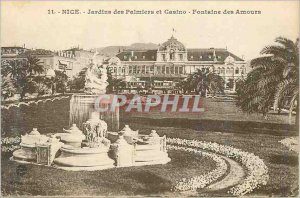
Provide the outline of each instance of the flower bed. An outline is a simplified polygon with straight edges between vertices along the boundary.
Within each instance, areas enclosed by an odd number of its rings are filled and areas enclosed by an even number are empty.
[[[299,142],[298,137],[288,137],[290,138],[286,138],[279,141],[280,143],[286,147],[291,151],[294,151],[299,153]]]
[[[230,146],[221,145],[216,143],[210,142],[206,142],[194,140],[190,140],[175,138],[167,138],[167,143],[187,147],[192,147],[201,149],[217,153],[233,159],[239,162],[245,166],[247,170],[247,175],[244,181],[240,184],[230,189],[230,190],[227,192],[237,196],[241,196],[251,192],[256,188],[258,188],[262,185],[266,185],[269,178],[268,173],[268,167],[264,164],[263,160],[256,156],[252,153],[245,152],[239,149],[234,148]]]
[[[11,152],[15,150],[20,148],[20,145],[19,145],[21,141],[21,138],[17,136],[15,137],[10,137],[2,138],[1,141],[1,151],[4,152]]]
[[[169,149],[176,150],[180,150],[190,152],[204,156],[210,157],[212,159],[216,162],[216,168],[212,171],[200,176],[198,176],[191,178],[184,178],[178,182],[176,184],[172,190],[177,191],[182,191],[193,190],[201,188],[203,188],[209,184],[215,181],[226,173],[227,167],[226,161],[214,154],[199,151],[199,150],[192,148],[182,147],[178,146],[168,145],[167,148]]]
[[[69,98],[69,96],[62,96],[59,95],[55,96],[49,96],[41,98],[37,99],[39,98],[32,98],[35,100],[26,100],[19,102],[20,101],[15,101],[15,103],[12,103],[10,104],[9,101],[5,103],[9,103],[7,106],[3,105],[1,105],[1,108],[4,109],[9,109],[11,107],[20,107],[22,105],[28,106],[33,103],[37,104],[41,102],[45,103],[46,102],[50,101],[53,102],[55,100],[59,100]]]

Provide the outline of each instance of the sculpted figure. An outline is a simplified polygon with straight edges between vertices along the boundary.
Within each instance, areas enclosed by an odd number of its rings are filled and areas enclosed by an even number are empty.
[[[107,70],[105,65],[99,66],[95,64],[95,59],[98,53],[99,52],[95,52],[95,53],[88,68],[86,72],[85,79],[85,92],[88,94],[105,94],[106,92],[106,88],[108,84],[107,79],[108,79],[107,74]]]

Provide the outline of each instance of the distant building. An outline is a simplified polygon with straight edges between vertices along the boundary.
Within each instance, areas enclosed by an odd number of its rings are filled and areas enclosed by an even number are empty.
[[[172,36],[170,39],[159,46],[157,50],[126,50],[118,54],[110,59],[107,64],[111,70],[113,76],[117,78],[121,78],[127,81],[129,87],[145,86],[151,82],[156,89],[167,89],[173,86],[176,81],[186,78],[188,75],[196,71],[196,69],[200,69],[203,71],[209,71],[217,73],[225,79],[225,88],[233,90],[235,86],[235,81],[240,78],[246,77],[247,72],[246,62],[241,58],[222,48],[194,49],[188,49],[180,42]]]
[[[46,69],[50,69],[64,71],[68,77],[72,77],[78,74],[82,69],[90,64],[91,60],[94,55],[94,52],[88,51],[82,49],[76,48],[55,52],[48,50],[42,49],[38,49],[32,50],[21,47],[1,47],[1,60],[3,61],[15,59],[22,59],[26,58],[26,53],[29,53],[39,59],[41,63],[43,63]],[[103,56],[96,55],[95,64],[102,64],[103,60]]]

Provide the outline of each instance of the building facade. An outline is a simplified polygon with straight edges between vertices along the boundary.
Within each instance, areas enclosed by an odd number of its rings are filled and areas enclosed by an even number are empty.
[[[26,53],[30,53],[33,56],[37,57],[44,66],[46,70],[45,69],[45,74],[50,69],[62,71],[70,78],[77,75],[81,70],[89,65],[94,55],[94,52],[89,51],[77,48],[71,48],[71,49],[54,52],[49,50],[41,49],[37,49],[33,50],[20,47],[1,47],[1,61],[24,59],[26,58]],[[94,60],[95,64],[102,64],[103,60],[103,56],[97,55]]]
[[[180,42],[172,36],[170,39],[162,44],[155,50],[128,50],[121,52],[114,57],[113,57],[108,61],[108,65],[114,77],[124,79],[130,87],[135,88],[138,86],[145,86],[150,82],[157,89],[167,89],[173,87],[175,83],[193,73],[198,69],[217,73],[225,80],[225,88],[234,91],[235,87],[235,83],[237,79],[246,77],[248,71],[246,62],[241,58],[233,54],[226,49],[219,48],[197,49],[188,49]]]

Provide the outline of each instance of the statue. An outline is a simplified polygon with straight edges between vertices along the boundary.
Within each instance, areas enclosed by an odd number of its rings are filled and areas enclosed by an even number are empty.
[[[109,140],[104,137],[106,137],[107,129],[107,125],[105,121],[99,119],[99,113],[97,112],[93,112],[90,119],[83,124],[84,130],[84,134],[85,132],[87,143],[85,144],[89,147],[98,147],[102,145],[108,146],[110,145],[110,141]]]
[[[85,92],[89,94],[105,94],[106,92],[106,88],[108,85],[107,78],[108,80],[107,74],[107,70],[105,65],[100,66],[100,67],[96,64],[95,63],[96,56],[98,55],[98,52],[96,51],[92,58],[91,62],[86,72],[85,79]]]

